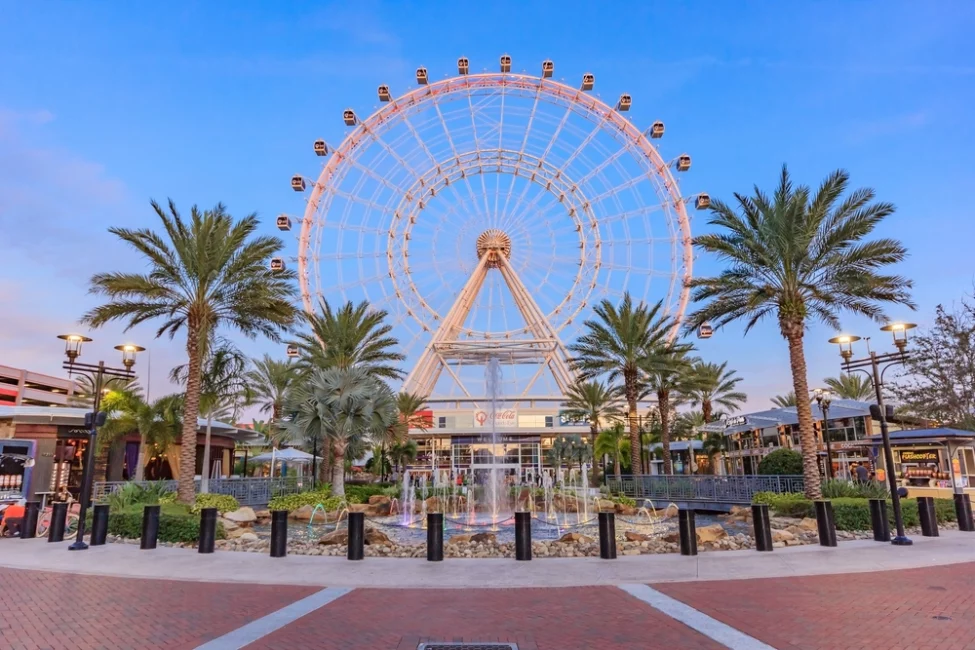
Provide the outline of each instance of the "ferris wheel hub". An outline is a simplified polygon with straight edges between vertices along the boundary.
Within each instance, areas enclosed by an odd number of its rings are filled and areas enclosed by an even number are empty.
[[[501,264],[498,258],[501,254],[506,259],[510,259],[511,253],[511,240],[509,235],[500,229],[489,229],[482,232],[478,237],[476,243],[476,248],[478,259],[481,259],[485,254],[489,255],[487,266],[494,268]]]

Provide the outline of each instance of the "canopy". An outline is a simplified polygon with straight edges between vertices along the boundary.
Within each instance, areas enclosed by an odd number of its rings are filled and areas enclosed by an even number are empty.
[[[275,462],[298,463],[309,463],[313,460],[313,455],[293,448],[285,448],[278,450],[274,450],[253,457],[249,460],[256,462]],[[321,456],[316,458],[321,461]]]

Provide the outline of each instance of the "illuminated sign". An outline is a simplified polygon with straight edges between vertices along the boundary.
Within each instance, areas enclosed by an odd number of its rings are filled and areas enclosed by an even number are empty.
[[[589,426],[589,421],[585,418],[571,417],[568,411],[559,411],[559,426]]]
[[[517,411],[513,409],[494,411],[494,426],[497,428],[515,428],[517,425]],[[492,423],[490,422],[491,412],[483,410],[478,410],[474,412],[474,426],[478,428],[490,427]]]
[[[736,416],[736,417],[724,419],[724,423],[725,427],[730,427],[739,426],[747,424],[747,416]]]
[[[939,457],[938,452],[934,451],[901,451],[900,454],[901,462],[939,462]]]

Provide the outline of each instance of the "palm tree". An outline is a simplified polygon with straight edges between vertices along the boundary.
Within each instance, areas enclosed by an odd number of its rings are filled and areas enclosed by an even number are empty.
[[[401,444],[407,441],[410,429],[416,429],[425,432],[430,424],[428,415],[421,412],[427,400],[427,396],[417,395],[404,391],[397,394],[396,399],[398,418],[382,438],[380,448],[380,454],[385,457],[387,445],[394,445]],[[385,480],[384,470],[380,480]],[[413,457],[409,462],[415,459],[415,452]],[[398,473],[398,463],[395,469]],[[385,468],[385,463],[380,466]]]
[[[742,377],[736,377],[736,371],[727,369],[727,362],[719,364],[699,360],[693,364],[694,386],[688,391],[687,396],[695,404],[700,406],[705,423],[713,421],[714,413],[714,405],[721,406],[731,412],[738,410],[748,398],[746,394],[736,390],[736,385],[742,381]]]
[[[773,396],[770,400],[774,405],[780,408],[795,407],[796,405],[796,395],[794,391],[791,391],[785,395],[779,395]]]
[[[166,334],[172,337],[185,327],[188,365],[183,422],[178,499],[186,504],[194,501],[195,445],[200,398],[203,352],[210,337],[223,325],[252,338],[261,333],[274,341],[295,321],[297,311],[291,300],[295,293],[293,271],[270,271],[269,260],[283,248],[283,242],[276,237],[254,236],[259,224],[255,214],[235,220],[221,204],[202,212],[194,205],[187,223],[170,200],[167,212],[153,200],[150,204],[163,224],[164,236],[147,229],[110,228],[111,232],[142,254],[149,266],[147,273],[99,273],[90,278],[91,293],[106,296],[109,302],[96,307],[83,316],[82,322],[96,328],[113,321],[124,321],[127,329],[149,320],[163,319],[156,337]]]
[[[674,344],[665,342],[657,347],[648,358],[652,361],[647,376],[647,386],[649,391],[655,393],[657,401],[657,410],[660,420],[660,439],[662,447],[664,473],[668,475],[673,473],[672,459],[670,453],[670,429],[672,410],[675,405],[681,403],[697,386],[695,377],[692,370],[696,360],[686,356],[691,346]]]
[[[278,361],[266,353],[261,360],[252,360],[253,366],[246,376],[254,401],[261,403],[261,413],[270,413],[271,423],[280,422],[289,389],[294,385],[297,375],[295,366],[289,361]]]
[[[595,456],[611,456],[614,461],[614,471],[617,481],[621,480],[621,467],[623,458],[630,450],[629,439],[624,426],[621,422],[617,422],[610,429],[605,429],[598,434],[595,440],[594,449]]]
[[[356,305],[349,301],[336,312],[326,300],[320,302],[321,314],[305,316],[311,332],[298,334],[297,344],[302,354],[298,366],[304,373],[316,368],[344,368],[359,367],[367,369],[372,377],[387,379],[402,379],[403,372],[393,363],[403,361],[406,356],[393,350],[399,343],[391,334],[392,326],[385,322],[388,311],[371,308],[368,302],[363,301]]]
[[[687,318],[689,329],[710,321],[716,329],[743,318],[746,322],[745,331],[767,316],[774,316],[789,348],[794,394],[804,396],[809,394],[803,338],[809,319],[817,319],[839,330],[839,314],[842,310],[884,321],[882,303],[899,304],[914,308],[908,290],[913,284],[904,277],[884,273],[889,265],[903,260],[908,252],[900,242],[892,239],[865,240],[877,225],[895,210],[891,203],[875,202],[873,189],[858,189],[842,198],[848,187],[849,175],[842,170],[831,173],[815,193],[805,186],[794,186],[784,165],[778,186],[771,198],[756,187],[753,197],[736,194],[737,210],[721,201],[712,201],[710,225],[719,231],[696,237],[695,245],[728,261],[730,266],[718,276],[692,279],[695,301],[709,301]],[[803,460],[806,495],[812,499],[821,497],[814,428],[809,400],[801,399],[796,403]]]
[[[418,453],[418,447],[416,441],[412,440],[405,440],[393,444],[389,449],[389,457],[395,472],[399,474],[401,465],[404,469],[406,465],[416,460]]]
[[[717,474],[717,468],[715,462],[714,457],[726,451],[727,449],[727,437],[722,433],[718,432],[714,432],[707,435],[702,446],[702,452],[707,456],[710,468],[711,474]]]
[[[836,377],[831,377],[824,379],[824,384],[834,392],[839,398],[860,401],[870,401],[874,399],[874,389],[870,381],[864,376],[858,374],[846,373]]]
[[[585,321],[586,333],[567,348],[574,354],[573,365],[583,381],[606,374],[610,384],[622,379],[622,393],[627,403],[632,464],[631,470],[634,474],[643,473],[641,458],[637,403],[645,384],[643,375],[650,364],[649,356],[652,351],[665,344],[672,327],[672,321],[663,311],[661,301],[649,308],[643,301],[634,306],[631,295],[626,293],[618,307],[606,299],[593,308],[597,318]]]
[[[611,424],[623,417],[623,413],[619,406],[620,394],[619,388],[605,385],[601,382],[593,380],[576,382],[570,386],[566,394],[566,402],[562,405],[566,410],[566,415],[573,420],[586,420],[590,426],[590,444],[593,444],[603,424]]]
[[[689,440],[699,437],[700,428],[707,424],[702,411],[689,411],[681,413],[675,418],[672,433],[673,438],[679,440]]]

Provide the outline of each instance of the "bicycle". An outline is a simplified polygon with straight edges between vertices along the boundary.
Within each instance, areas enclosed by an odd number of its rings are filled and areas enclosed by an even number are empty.
[[[80,505],[76,502],[72,502],[69,508],[65,524],[65,537],[75,534],[78,530]],[[52,506],[46,506],[44,510],[39,514],[37,523],[36,536],[42,537],[48,533],[53,517],[53,510]]]

